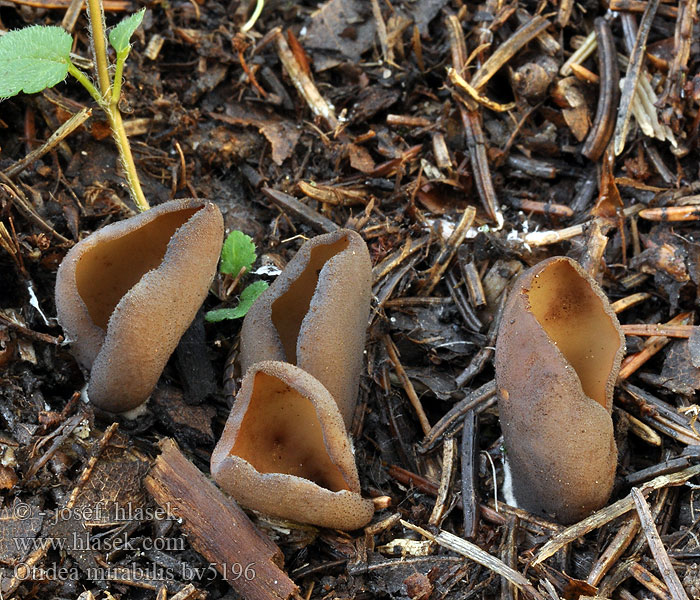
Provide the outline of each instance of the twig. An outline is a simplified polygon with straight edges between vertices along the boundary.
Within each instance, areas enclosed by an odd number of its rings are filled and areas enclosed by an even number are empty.
[[[634,373],[660,350],[669,343],[670,339],[665,336],[652,336],[647,341],[643,350],[635,354],[627,356],[623,362],[619,375],[620,380],[626,379]],[[694,313],[688,312],[682,313],[671,319],[666,325],[674,326],[677,325],[687,325]]]
[[[476,488],[479,470],[478,461],[478,414],[473,408],[466,412],[463,421],[461,448],[461,461],[463,520],[465,537],[474,538],[478,532],[479,516],[479,506]],[[496,481],[493,486],[498,486]]]
[[[595,29],[598,46],[598,60],[600,80],[598,102],[596,112],[592,126],[581,150],[582,154],[594,162],[600,159],[612,135],[615,124],[614,116],[617,109],[620,95],[619,86],[619,74],[617,56],[611,29],[607,20],[599,16],[595,21]]]
[[[440,531],[436,536],[428,531],[402,519],[401,523],[407,528],[412,530],[446,548],[464,556],[491,570],[511,582],[526,596],[535,600],[546,600],[523,575],[505,564],[499,559],[489,554],[474,544],[446,531]]]
[[[474,74],[471,80],[471,85],[477,92],[481,90],[497,71],[502,67],[522,48],[530,41],[535,38],[549,26],[550,22],[540,15],[536,15],[528,22],[522,25],[504,42],[497,49],[482,65]]]
[[[612,303],[611,307],[617,315],[627,309],[652,297],[650,293],[644,292],[638,292],[620,299]]]
[[[435,425],[425,436],[419,447],[419,452],[424,453],[430,451],[435,445],[440,437],[444,435],[447,431],[454,432],[458,431],[457,425],[469,411],[474,410],[480,412],[486,408],[496,403],[496,389],[495,380],[491,380],[477,389],[470,392],[467,396],[452,407]]]
[[[445,244],[432,267],[424,284],[421,288],[421,295],[429,296],[437,285],[455,253],[464,240],[475,218],[476,210],[473,206],[468,206],[464,211],[459,222]]]
[[[498,229],[502,227],[504,219],[497,206],[497,200],[489,166],[485,143],[479,114],[474,111],[469,111],[460,106],[460,112],[466,136],[466,141],[470,153],[472,169],[480,199],[490,218],[495,222]]]
[[[639,213],[639,217],[649,220],[666,222],[693,221],[700,219],[700,205],[690,205],[686,206],[675,206],[644,209]]]
[[[697,0],[686,0],[679,3],[679,6],[674,37],[673,60],[668,71],[665,89],[663,94],[662,101],[671,100],[672,104],[678,104],[681,98],[682,88],[686,77],[691,47],[693,40],[693,28],[697,13]]]
[[[166,508],[179,520],[193,547],[209,561],[241,596],[251,600],[272,600],[287,599],[299,589],[277,565],[282,562],[282,554],[277,546],[257,530],[242,510],[211,483],[180,451],[172,440],[166,438],[160,443],[162,451],[145,480],[145,486],[158,504]]]
[[[393,48],[389,46],[386,24],[382,16],[381,9],[378,0],[371,0],[372,13],[374,18],[382,52],[384,62],[392,65],[394,61]]]
[[[414,387],[403,367],[400,361],[396,347],[389,334],[386,334],[383,339],[389,358],[393,365],[397,375],[415,411],[424,434],[426,435],[430,432],[431,427]]]
[[[646,336],[664,336],[676,338],[689,338],[698,326],[692,325],[647,324],[644,323],[640,324],[627,324],[621,325],[622,330],[625,335]]]
[[[298,218],[320,233],[327,233],[335,231],[339,228],[334,222],[328,219],[290,195],[277,190],[265,187],[261,191],[279,207],[290,211]]]
[[[646,45],[651,26],[661,0],[650,0],[641,20],[634,47],[631,54],[621,95],[615,128],[614,151],[616,156],[620,155],[623,151],[629,127],[632,101],[637,93],[637,85],[643,66],[643,61],[646,50]]]
[[[669,592],[668,587],[652,573],[637,562],[629,562],[627,565],[627,570],[629,574],[657,597],[663,600],[672,600],[672,596]]]
[[[84,108],[63,123],[40,147],[33,150],[8,168],[4,170],[4,174],[10,178],[14,177],[34,162],[52,150],[63,140],[82,125],[92,114],[92,108]]]
[[[442,467],[441,478],[435,503],[429,519],[430,526],[439,526],[445,514],[447,497],[451,486],[457,444],[455,438],[450,438],[443,444]]]
[[[284,67],[297,90],[307,103],[314,114],[322,118],[331,130],[335,130],[339,123],[332,108],[321,95],[316,86],[298,62],[281,32],[278,28],[273,35],[278,55]]]
[[[582,536],[596,529],[631,510],[636,506],[631,494],[594,513],[588,517],[558,533],[541,548],[534,559],[533,564],[538,564],[555,554],[558,550]],[[700,474],[700,465],[694,465],[682,471],[669,475],[664,475],[656,478],[641,487],[642,492],[647,492],[665,487],[682,485],[690,479]]]
[[[56,337],[43,333],[35,331],[15,321],[9,317],[0,309],[0,322],[9,327],[19,332],[26,337],[38,341],[55,345],[60,345],[63,341],[63,336]]]
[[[667,553],[660,539],[646,501],[639,488],[632,488],[631,495],[634,501],[641,524],[642,529],[647,539],[650,549],[662,576],[674,600],[689,600],[689,599],[671,563]]]
[[[625,523],[620,527],[615,536],[604,551],[598,558],[594,564],[588,576],[587,581],[590,585],[597,586],[600,581],[605,574],[622,555],[632,542],[639,529],[640,523],[635,514],[626,519]]]

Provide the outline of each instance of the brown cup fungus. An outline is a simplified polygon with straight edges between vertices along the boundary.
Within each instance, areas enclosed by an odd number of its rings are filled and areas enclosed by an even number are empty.
[[[222,435],[211,457],[211,472],[217,483],[244,506],[272,516],[315,525],[345,530],[352,530],[367,525],[373,514],[373,502],[360,496],[360,486],[354,458],[341,413],[333,397],[317,379],[300,368],[285,362],[266,361],[255,364],[247,371]]]
[[[210,202],[192,199],[169,201],[128,219],[105,226],[78,243],[69,251],[59,267],[56,284],[56,304],[59,321],[72,345],[72,351],[81,367],[90,373],[87,397],[97,406],[109,412],[125,412],[143,403],[153,390],[167,361],[204,300],[215,273],[223,236],[223,221],[219,209]]]
[[[259,297],[245,317],[241,333],[241,366],[244,373],[254,364],[262,360],[285,361],[298,366],[315,377],[325,386],[337,403],[347,428],[351,423],[359,384],[369,312],[371,288],[371,262],[366,245],[358,233],[348,230],[339,230],[307,241],[268,289]]]
[[[624,337],[616,317],[604,293],[592,278],[574,261],[565,257],[554,257],[537,264],[520,275],[515,282],[504,311],[497,339],[495,361],[500,416],[515,498],[522,507],[536,514],[545,514],[564,524],[578,521],[605,504],[610,496],[614,480],[617,456],[611,416],[613,390],[624,352]]]

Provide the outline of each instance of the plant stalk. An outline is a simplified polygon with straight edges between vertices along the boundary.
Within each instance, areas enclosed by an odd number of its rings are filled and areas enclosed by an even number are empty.
[[[95,63],[100,90],[104,98],[108,98],[111,91],[111,84],[109,74],[106,47],[106,41],[103,8],[101,0],[87,0],[90,24]]]
[[[140,211],[147,211],[150,207],[142,190],[128,139],[118,107],[123,67],[126,56],[117,58],[117,74],[118,79],[113,88],[109,75],[109,65],[107,57],[106,36],[102,0],[88,0],[88,8],[96,73],[100,89],[98,93],[94,86],[82,72],[71,64],[69,70],[90,93],[102,109],[106,113],[125,173],[130,192],[135,203]]]
[[[131,151],[129,141],[123,123],[121,115],[117,107],[111,105],[104,108],[107,115],[114,139],[118,149],[129,187],[134,201],[140,211],[144,211],[149,210],[150,206],[142,190]]]

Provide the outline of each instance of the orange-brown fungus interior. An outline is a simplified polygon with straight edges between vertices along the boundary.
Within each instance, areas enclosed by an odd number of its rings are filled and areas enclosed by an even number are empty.
[[[309,306],[317,285],[320,272],[327,261],[347,248],[349,241],[346,235],[334,243],[326,245],[319,245],[312,249],[308,265],[297,279],[290,286],[287,292],[272,303],[271,317],[272,321],[279,335],[284,348],[287,361],[293,364],[297,363],[296,350],[297,340],[303,319],[309,310]]]
[[[76,282],[78,291],[85,304],[94,323],[106,331],[109,318],[119,301],[141,278],[144,274],[160,265],[166,252],[168,243],[176,230],[202,207],[195,207],[162,214],[145,225],[120,237],[94,246],[81,257],[76,267]]]
[[[619,335],[609,315],[605,313],[601,299],[591,288],[588,282],[566,261],[555,261],[534,278],[528,294],[531,309],[540,324],[578,374],[585,394],[607,408],[606,383],[620,344]]]
[[[277,378],[259,371],[255,376],[252,396],[235,443],[229,453],[248,461],[259,473],[282,473],[302,477],[332,491],[345,490],[349,488],[338,467],[331,460],[325,448],[321,427],[313,405],[309,400]]]

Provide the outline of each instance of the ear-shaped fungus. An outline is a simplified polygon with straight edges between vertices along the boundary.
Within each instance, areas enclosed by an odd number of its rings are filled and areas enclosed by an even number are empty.
[[[247,371],[222,435],[211,457],[211,472],[217,483],[243,505],[273,516],[337,529],[352,530],[367,524],[373,515],[373,501],[361,498],[359,481],[354,458],[341,414],[332,396],[318,380],[300,368],[285,362],[266,361],[255,364]]]
[[[126,220],[105,226],[78,243],[69,251],[58,270],[56,285],[56,302],[58,318],[72,344],[72,350],[82,368],[91,371],[87,395],[94,404],[109,412],[124,412],[137,406],[147,399],[180,338],[192,321],[205,298],[215,273],[223,236],[223,220],[219,209],[213,203],[192,199],[167,202]]]
[[[624,336],[606,297],[594,280],[574,261],[565,257],[554,257],[531,267],[517,278],[506,305],[497,339],[495,359],[501,425],[512,476],[514,494],[520,505],[533,513],[550,515],[563,523],[573,523],[606,504],[612,490],[617,458],[611,415],[613,390],[624,351]]]
[[[273,283],[256,301],[244,319],[241,334],[241,366],[244,373],[254,364],[262,360],[279,360],[297,365],[315,377],[326,387],[338,404],[346,426],[350,425],[358,388],[370,305],[371,263],[366,244],[358,234],[350,230],[339,230],[332,233],[318,236],[306,242]]]

